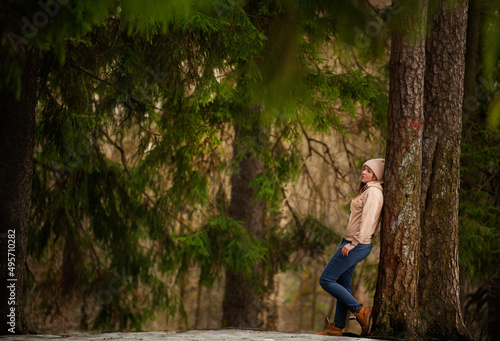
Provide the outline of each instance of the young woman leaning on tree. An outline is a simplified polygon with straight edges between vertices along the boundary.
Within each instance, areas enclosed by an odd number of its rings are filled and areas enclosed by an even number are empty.
[[[318,335],[324,335],[341,336],[346,323],[348,310],[352,312],[362,327],[361,336],[366,335],[368,331],[372,312],[372,308],[363,306],[351,295],[351,286],[353,274],[356,264],[365,259],[369,254],[372,248],[372,236],[377,233],[383,204],[383,179],[385,159],[372,159],[365,162],[362,169],[357,196],[351,200],[349,222],[341,244],[328,263],[322,273],[319,283],[324,290],[337,299],[334,322],[330,323],[327,316],[325,327]]]

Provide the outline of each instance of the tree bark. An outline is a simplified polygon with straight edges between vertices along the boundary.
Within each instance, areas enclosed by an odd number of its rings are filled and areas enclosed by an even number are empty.
[[[383,220],[381,232],[381,249],[378,280],[374,304],[374,319],[372,331],[375,335],[404,337],[418,335],[418,309],[417,302],[418,258],[420,235],[420,196],[421,178],[420,174],[422,151],[424,75],[425,71],[425,42],[424,33],[426,22],[427,0],[417,2],[420,16],[407,10],[400,13],[401,23],[410,23],[406,27],[393,32],[391,47],[387,150],[386,157]]]
[[[2,335],[16,333],[24,334],[29,332],[24,312],[24,285],[26,269],[28,226],[30,213],[33,164],[35,109],[37,101],[36,81],[37,77],[36,64],[36,54],[29,50],[20,52],[20,57],[24,59],[24,65],[21,86],[21,94],[18,101],[14,90],[3,88],[0,92],[0,280],[1,284],[0,297],[0,330]]]
[[[240,144],[239,138],[240,132],[239,127],[236,127],[236,140],[233,148],[235,159],[243,147],[245,157],[239,162],[237,171],[231,176],[231,198],[229,210],[229,216],[233,219],[240,221],[250,234],[258,238],[262,237],[263,222],[264,214],[264,204],[263,200],[255,200],[254,196],[255,190],[249,183],[260,173],[264,170],[264,166],[263,162],[250,152],[248,148]],[[262,304],[262,296],[250,285],[244,275],[228,269],[226,272],[226,282],[223,306],[223,321],[222,325],[225,327],[246,328],[257,328],[261,326],[262,322],[259,317]]]
[[[424,99],[425,125],[423,147],[421,205],[421,230],[418,295],[421,308],[421,323],[426,336],[450,340],[468,340],[473,338],[466,329],[462,319],[459,295],[458,234],[458,214],[460,179],[460,152],[462,124],[462,106],[464,87],[465,51],[467,19],[467,3],[461,0],[456,0],[452,3],[443,1],[431,21],[431,35],[427,43],[427,50]]]

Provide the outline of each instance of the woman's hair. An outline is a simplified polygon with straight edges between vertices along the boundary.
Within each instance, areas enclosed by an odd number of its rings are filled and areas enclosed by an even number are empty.
[[[355,200],[356,199],[364,192],[366,184],[360,181],[358,188],[357,195],[351,200]],[[378,180],[375,174],[373,174],[373,177],[371,181],[378,181]]]

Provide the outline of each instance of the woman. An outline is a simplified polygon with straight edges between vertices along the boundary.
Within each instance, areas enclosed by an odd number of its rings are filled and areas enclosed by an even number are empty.
[[[383,204],[383,178],[385,159],[373,159],[365,162],[362,169],[359,188],[356,197],[352,199],[350,207],[351,213],[344,237],[341,244],[325,268],[320,278],[320,286],[337,300],[334,322],[330,323],[327,317],[325,328],[317,335],[328,335],[341,336],[346,323],[348,309],[353,313],[362,327],[361,337],[367,334],[371,317],[372,308],[363,306],[351,294],[351,286],[353,273],[355,266],[369,255],[372,247],[372,237],[377,232]]]

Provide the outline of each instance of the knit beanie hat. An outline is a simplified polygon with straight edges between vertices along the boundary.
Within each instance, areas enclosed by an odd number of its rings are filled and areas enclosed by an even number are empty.
[[[383,182],[384,169],[385,163],[385,159],[379,158],[377,159],[372,159],[367,161],[362,165],[364,166],[368,166],[372,170],[376,177],[378,181]]]

